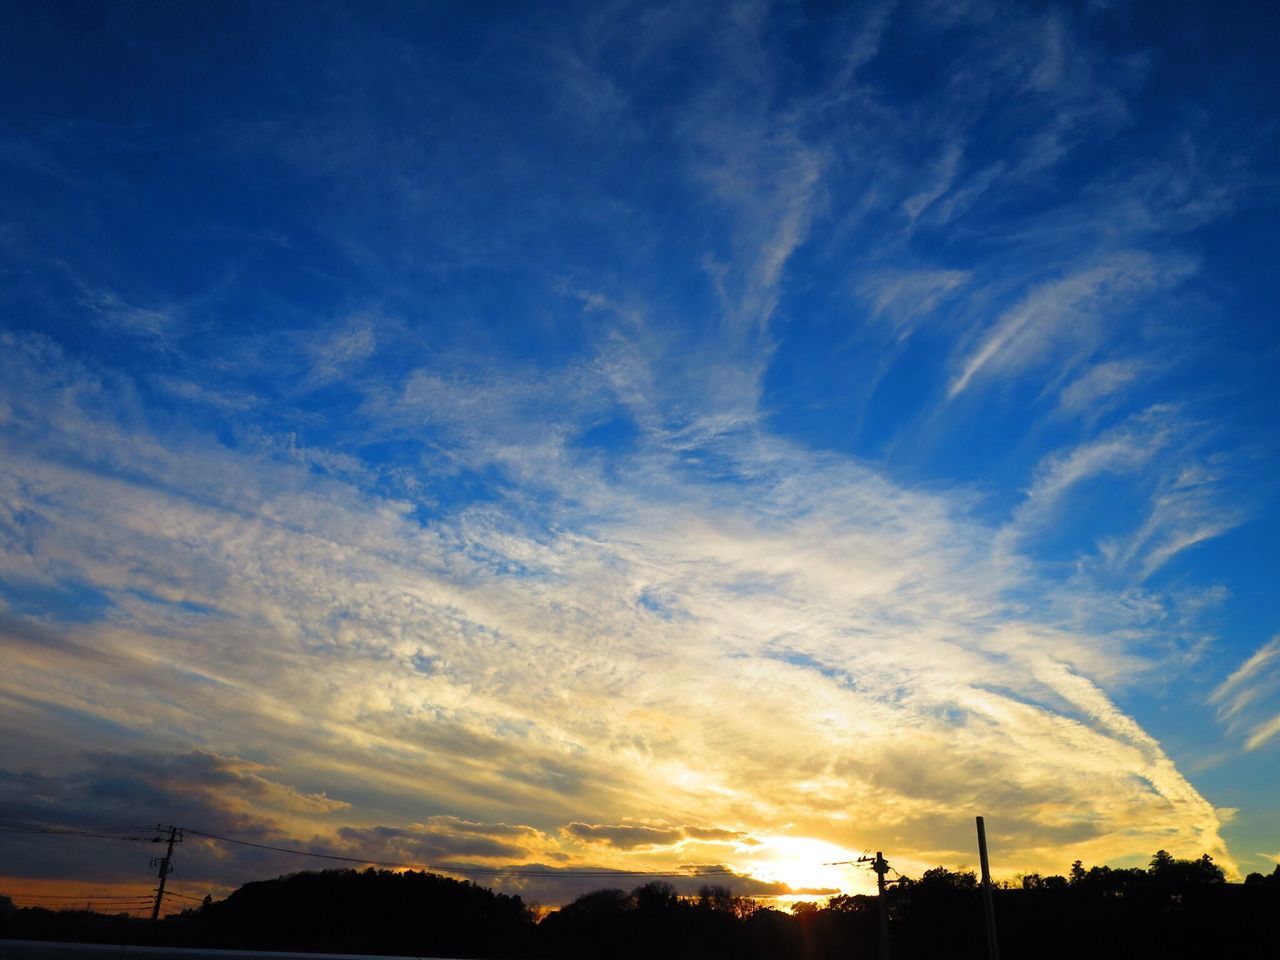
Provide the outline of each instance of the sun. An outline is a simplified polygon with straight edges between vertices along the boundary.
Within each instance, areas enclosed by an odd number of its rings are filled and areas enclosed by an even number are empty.
[[[869,882],[865,873],[848,865],[832,865],[839,862],[856,860],[861,851],[852,851],[832,843],[814,838],[787,836],[762,837],[759,844],[744,851],[739,868],[757,878],[786,884],[802,899],[813,899],[830,894],[804,891],[836,891],[846,893],[862,893],[874,890],[874,877]]]

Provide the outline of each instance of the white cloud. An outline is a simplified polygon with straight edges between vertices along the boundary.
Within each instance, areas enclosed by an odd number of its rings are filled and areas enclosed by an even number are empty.
[[[1059,395],[1058,411],[1066,415],[1078,415],[1098,412],[1102,408],[1127,386],[1135,381],[1147,369],[1143,363],[1130,360],[1113,360],[1096,364],[1085,371],[1064,388]]]
[[[1009,858],[1029,870],[1166,848],[1229,862],[1216,811],[1109,693],[1148,676],[1150,650],[1180,628],[1167,598],[1142,584],[1184,550],[1231,527],[1216,464],[1199,454],[1178,411],[1161,405],[1097,430],[1099,416],[1155,366],[1132,304],[1176,285],[1195,268],[1189,260],[1142,249],[1152,231],[1201,222],[1231,200],[1196,176],[1196,155],[1122,171],[1026,222],[983,215],[1058,166],[1085,137],[1117,130],[1127,115],[1111,64],[1074,41],[1059,15],[996,18],[986,5],[933,5],[892,15],[981,26],[982,38],[958,53],[937,101],[891,109],[860,74],[882,45],[893,5],[878,6],[852,34],[832,39],[831,80],[799,96],[764,4],[738,9],[714,30],[715,79],[669,111],[680,178],[660,183],[706,202],[699,255],[720,301],[691,317],[607,277],[554,281],[595,323],[579,354],[511,363],[408,350],[385,380],[364,375],[398,332],[379,312],[357,313],[317,335],[265,334],[218,357],[220,375],[284,366],[286,390],[339,385],[363,399],[329,446],[309,445],[293,426],[246,428],[235,450],[146,406],[127,378],[83,368],[37,337],[8,337],[0,408],[0,577],[53,598],[40,613],[10,609],[3,624],[5,731],[23,763],[63,765],[69,741],[121,748],[139,740],[178,753],[192,744],[271,765],[271,824],[285,834],[410,853],[507,842],[523,856],[579,862],[605,847],[613,865],[668,866],[669,859],[627,860],[665,845],[585,844],[592,837],[677,836],[692,856],[693,823],[776,850],[810,839],[854,850],[881,839],[906,863],[962,862],[974,811],[1002,829]],[[1008,526],[975,519],[973,490],[914,489],[851,457],[818,453],[769,432],[761,386],[786,330],[775,318],[793,260],[809,243],[851,270],[834,281],[905,338],[936,312],[973,333],[951,353],[950,400],[992,381],[1048,380],[1040,399],[1058,397],[1054,430],[1086,429],[1042,457]],[[1142,499],[1133,530],[1113,532],[1065,578],[1032,561],[1041,536],[1061,531],[1069,500],[1097,478],[1124,479]],[[561,109],[613,131],[627,126],[632,94],[595,44],[548,52]],[[1260,667],[1214,694],[1223,718],[1254,750],[1276,735]],[[410,150],[370,167],[400,186],[412,218],[449,182]],[[190,370],[154,381],[171,395],[237,415],[261,402],[251,391],[214,386]],[[300,133],[290,163],[368,175],[366,146],[327,151],[327,138]],[[656,8],[636,15],[636,62],[651,66],[690,13]],[[113,328],[162,339],[172,317],[107,299],[90,306]],[[408,478],[392,495],[358,450],[388,439],[412,451]],[[607,458],[575,447],[575,438],[615,416],[635,422],[635,442]],[[501,259],[505,230],[455,242],[446,268]],[[998,127],[1009,102],[1018,110],[1006,157],[980,165],[979,125]],[[329,229],[364,266],[380,258],[363,229]],[[945,224],[970,243],[931,246],[935,260],[917,260],[914,243]],[[481,474],[487,495],[462,508],[439,490]],[[744,841],[730,852],[736,867],[765,864]]]
[[[99,324],[110,333],[122,333],[165,345],[178,327],[178,321],[173,310],[142,307],[126,302],[110,291],[96,291],[85,295],[86,304],[94,313]]]
[[[1040,540],[1069,524],[1072,513],[1087,509],[1101,494],[1089,485],[1110,482],[1109,497],[1121,488],[1137,498],[1132,513],[1141,518],[1135,527],[1120,521],[1101,528],[1082,544],[1078,538],[1071,542],[1075,596],[1069,602],[1079,610],[1099,614],[1106,605],[1112,606],[1110,617],[1124,616],[1124,608],[1141,623],[1169,616],[1180,603],[1182,618],[1190,622],[1204,605],[1180,602],[1168,605],[1138,587],[1184,551],[1235,528],[1248,516],[1245,504],[1229,498],[1216,455],[1203,452],[1200,426],[1187,421],[1175,407],[1159,404],[1132,415],[1086,441],[1050,453],[1034,468],[1031,485],[997,538],[1001,549],[1015,555],[1021,549],[1035,549]],[[1101,592],[1089,599],[1087,582]],[[1111,593],[1118,583],[1127,585],[1117,597]]]
[[[961,394],[979,376],[1008,376],[1044,362],[1053,350],[1065,350],[1069,356],[1076,349],[1093,347],[1105,325],[1105,315],[1139,294],[1176,283],[1190,271],[1190,265],[1181,261],[1161,261],[1141,252],[1130,251],[1110,255],[1105,262],[1085,267],[1031,289],[1018,305],[1000,315],[965,354],[948,388],[949,399]]]
[[[948,145],[942,154],[934,163],[926,178],[929,183],[922,190],[907,198],[902,204],[902,210],[913,223],[932,205],[946,194],[951,188],[958,173],[963,154],[963,144],[953,142]]]
[[[531,424],[498,393],[487,402],[486,385],[451,383],[448,409],[472,424],[459,449],[470,458],[496,457],[556,496],[532,518],[512,500],[472,507],[423,527],[407,517],[410,507],[313,474],[294,462],[233,453],[194,433],[164,437],[127,427],[102,413],[115,403],[51,402],[51,383],[84,382],[71,396],[105,390],[53,353],[14,342],[37,360],[11,385],[0,493],[0,571],[50,589],[85,583],[111,598],[107,620],[59,624],[63,648],[6,640],[7,667],[0,691],[46,713],[48,736],[67,736],[72,714],[94,718],[162,746],[202,741],[220,753],[263,758],[288,782],[315,784],[340,801],[358,791],[386,822],[422,821],[422,811],[526,825],[549,835],[565,823],[699,823],[761,837],[813,837],[854,851],[881,836],[921,862],[966,856],[968,821],[975,809],[1010,828],[1010,855],[1023,865],[1059,870],[1066,848],[1099,860],[1159,846],[1231,860],[1217,835],[1217,816],[1150,739],[1088,677],[1132,680],[1144,662],[1113,637],[1056,631],[1026,619],[1004,597],[1033,574],[997,555],[994,531],[972,521],[948,495],[907,490],[844,458],[817,456],[748,428],[688,436],[680,446],[644,436],[624,478],[605,479],[546,428],[529,447],[487,432],[486,423]],[[279,815],[321,835],[335,826],[332,814],[299,808]],[[730,486],[685,465],[695,453],[740,478]],[[564,379],[517,387],[549,405]],[[77,664],[90,648],[101,664],[89,675]]]
[[[1051,453],[1034,470],[1032,483],[1006,531],[1006,536],[1023,538],[1037,531],[1055,516],[1066,496],[1083,482],[1105,475],[1131,474],[1146,467],[1175,440],[1179,432],[1175,410],[1158,405],[1130,418],[1120,424],[1081,444]]]
[[[1219,718],[1231,732],[1244,734],[1244,746],[1247,751],[1259,749],[1280,733],[1280,713],[1275,712],[1276,697],[1280,694],[1280,635],[1265,643],[1248,658],[1217,687],[1209,699],[1210,704],[1217,705]]]
[[[1142,526],[1128,537],[1115,539],[1104,545],[1112,564],[1137,567],[1143,579],[1149,577],[1180,553],[1198,544],[1217,537],[1239,525],[1246,515],[1243,506],[1224,503],[1216,472],[1194,462],[1184,466],[1158,487],[1152,498],[1149,512]]]
[[[718,79],[683,109],[679,129],[695,180],[703,185],[732,219],[731,250],[712,252],[706,265],[722,296],[730,349],[756,345],[773,316],[784,266],[806,239],[814,216],[824,205],[822,177],[831,159],[823,139],[811,137],[805,126],[817,104],[828,101],[830,91],[823,91],[786,111],[777,110],[779,62],[769,55],[769,4],[762,3],[736,7],[717,28]],[[838,74],[847,81],[874,50],[881,28],[874,13],[849,50]]]
[[[872,309],[874,316],[888,318],[903,337],[907,335],[919,319],[932,313],[942,301],[969,282],[971,276],[967,271],[940,269],[917,269],[884,271],[876,273],[860,284],[859,292]]]
[[[1053,91],[1061,84],[1066,68],[1067,59],[1066,48],[1069,42],[1061,18],[1057,16],[1049,16],[1042,23],[1042,44],[1029,80],[1030,88],[1039,92]]]
[[[377,330],[379,318],[368,314],[357,314],[347,318],[332,332],[318,334],[310,333],[305,336],[304,350],[309,356],[311,369],[308,378],[308,385],[319,386],[329,383],[346,374],[372,356],[377,348]]]
[[[1260,724],[1252,730],[1245,742],[1245,750],[1254,750],[1264,745],[1280,732],[1280,713],[1278,713],[1269,720]]]
[[[718,156],[701,174],[715,194],[732,212],[737,220],[735,268],[724,273],[721,287],[737,337],[765,330],[773,312],[783,268],[795,250],[805,241],[819,195],[819,185],[825,161],[822,151],[805,143],[792,131],[776,129],[763,119],[713,120],[709,115],[699,127],[698,135],[704,148],[714,144]],[[723,107],[714,103],[705,108],[709,114],[718,113]]]

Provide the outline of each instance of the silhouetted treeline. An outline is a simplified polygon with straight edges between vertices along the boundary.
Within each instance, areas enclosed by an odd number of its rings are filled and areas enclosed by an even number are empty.
[[[798,904],[790,914],[770,909],[719,886],[705,886],[695,898],[680,897],[669,883],[651,882],[629,891],[600,889],[536,920],[520,898],[431,874],[366,870],[309,872],[246,885],[225,899],[156,923],[129,917],[32,909],[0,911],[0,937],[321,952],[566,960],[719,960],[844,960],[876,957],[879,907],[875,896],[837,896],[825,904]],[[1280,914],[1280,864],[1271,875],[1251,874],[1243,884],[1228,884],[1210,857],[1179,861],[1161,850],[1146,868],[1073,867],[1066,877],[1030,875],[994,891],[1001,953],[1006,958],[1112,958],[1134,960],[1232,955],[1263,956],[1275,946],[1275,917]],[[891,886],[886,895],[894,960],[985,958],[987,943],[975,874],[938,868]]]
[[[531,949],[535,920],[520,898],[497,893],[478,885],[428,873],[367,870],[304,872],[246,884],[224,899],[156,922],[125,916],[106,917],[79,911],[18,910],[0,924],[0,936],[15,939],[59,940],[277,951],[490,958],[524,957]]]

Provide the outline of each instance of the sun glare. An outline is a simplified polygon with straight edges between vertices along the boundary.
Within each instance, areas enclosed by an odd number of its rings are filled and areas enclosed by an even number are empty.
[[[763,838],[761,844],[749,849],[740,869],[760,879],[784,883],[792,889],[797,899],[817,899],[831,894],[806,891],[836,891],[844,893],[865,893],[874,890],[874,877],[869,881],[862,870],[839,862],[856,860],[860,854],[828,842],[804,837],[775,836]]]

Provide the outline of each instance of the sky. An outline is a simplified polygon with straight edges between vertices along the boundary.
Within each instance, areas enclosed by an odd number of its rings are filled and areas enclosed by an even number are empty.
[[[996,877],[1209,853],[1237,879],[1280,860],[1280,643],[1277,469],[1280,459],[1280,271],[1279,7],[1259,2],[901,2],[3,4],[0,55],[0,818],[94,830],[155,823],[340,856],[487,870],[483,882],[549,905],[604,885],[589,870],[681,872],[715,865],[738,894],[805,897],[873,889],[868,870],[828,864],[880,849],[902,874],[977,863],[973,816],[985,816]],[[1,891],[146,893],[150,845],[0,831]],[[320,862],[189,835],[178,852],[177,890],[199,896]]]

